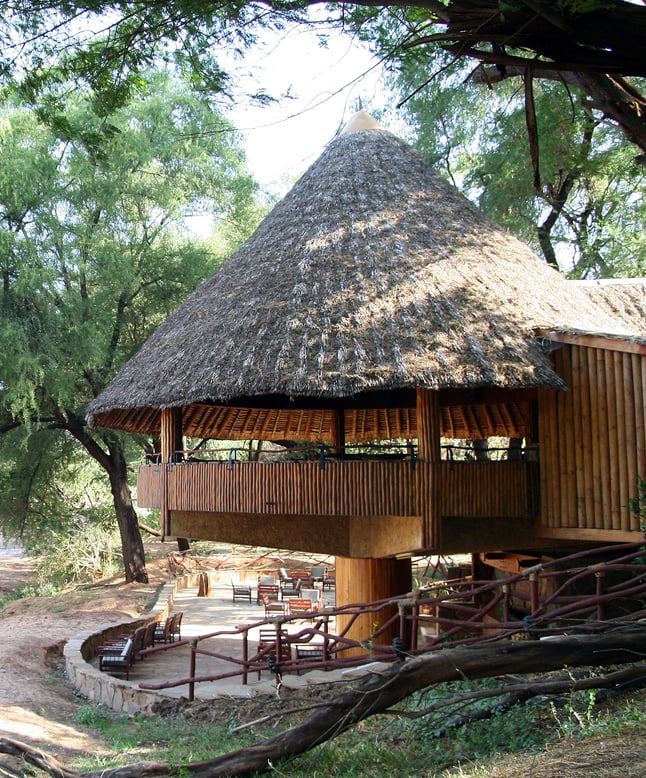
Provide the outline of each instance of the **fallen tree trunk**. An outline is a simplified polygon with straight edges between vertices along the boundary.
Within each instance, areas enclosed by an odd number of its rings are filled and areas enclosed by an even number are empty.
[[[430,653],[391,665],[362,679],[357,685],[324,704],[299,724],[260,744],[225,754],[216,758],[179,767],[162,762],[147,762],[85,774],[82,778],[148,778],[176,775],[180,770],[184,775],[199,778],[219,776],[247,776],[302,753],[340,734],[369,716],[386,711],[391,706],[415,692],[442,682],[475,679],[513,673],[531,673],[571,667],[626,664],[645,659],[644,643],[646,625],[633,625],[602,634],[572,636],[540,641],[501,641],[464,648],[447,649]],[[77,778],[67,771],[64,778]],[[62,773],[50,771],[57,778]]]

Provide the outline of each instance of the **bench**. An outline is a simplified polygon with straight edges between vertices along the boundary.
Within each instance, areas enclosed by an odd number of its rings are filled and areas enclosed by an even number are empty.
[[[294,616],[311,613],[313,610],[313,605],[311,599],[295,598],[288,600],[288,607],[289,615]]]
[[[294,644],[295,656],[296,660],[305,660],[324,659],[324,650],[322,645],[318,644]],[[297,667],[297,674],[300,676],[301,668]]]

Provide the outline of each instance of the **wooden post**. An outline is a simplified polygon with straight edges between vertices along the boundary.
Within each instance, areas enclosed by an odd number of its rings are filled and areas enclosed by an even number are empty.
[[[161,510],[161,524],[162,536],[171,535],[171,519],[168,507],[167,486],[167,476],[168,466],[173,452],[183,448],[182,422],[182,415],[181,408],[161,409],[161,458],[163,470]]]
[[[411,558],[399,559],[388,558],[381,559],[335,557],[337,606],[375,601],[408,593],[412,587]],[[356,619],[346,635],[350,639],[363,642],[368,641],[373,633],[387,621],[397,610],[393,607],[387,607],[380,612],[361,615]],[[379,636],[378,644],[390,646],[393,638],[400,634],[396,622],[388,632]],[[337,632],[341,632],[352,618],[351,616],[337,616]],[[348,649],[343,652],[343,656],[358,655],[366,652],[359,649]]]
[[[196,666],[196,661],[197,639],[192,639],[190,642],[190,668],[189,672],[190,676],[189,685],[189,691],[188,698],[190,702],[194,701]]]
[[[439,550],[441,546],[441,523],[439,514],[438,495],[433,478],[440,459],[440,424],[439,397],[438,392],[417,388],[416,416],[418,447],[418,462],[416,467],[419,507],[422,518],[424,548]]]
[[[338,459],[343,459],[345,454],[345,425],[344,408],[338,408],[333,411],[332,422],[332,442],[334,449],[334,454]]]

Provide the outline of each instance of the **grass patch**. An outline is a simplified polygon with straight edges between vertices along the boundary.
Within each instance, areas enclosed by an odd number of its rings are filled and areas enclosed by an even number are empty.
[[[231,728],[236,722],[221,722],[217,724],[190,721],[181,717],[164,718],[157,716],[133,716],[117,714],[102,705],[90,705],[81,707],[76,716],[77,723],[93,729],[100,733],[113,752],[113,757],[109,762],[111,767],[123,765],[138,761],[165,761],[178,766],[192,762],[212,758],[216,755],[255,742],[257,736],[251,733],[244,735],[231,735]],[[100,770],[106,768],[106,758],[87,754],[74,763],[73,768],[81,772]]]
[[[385,778],[454,778],[490,775],[494,763],[505,755],[539,758],[547,744],[602,735],[608,737],[621,734],[631,727],[643,726],[645,692],[616,699],[608,705],[596,706],[589,691],[563,696],[558,703],[532,700],[485,720],[447,731],[440,738],[437,731],[446,726],[449,717],[446,713],[416,720],[389,716],[378,716],[362,722],[351,730],[307,753],[272,768],[271,773],[289,778],[327,778],[331,776]],[[74,765],[76,770],[89,771],[145,760],[163,760],[180,767],[190,762],[209,759],[275,735],[279,730],[268,727],[232,733],[230,729],[238,723],[235,715],[216,724],[179,717],[170,718],[116,715],[105,707],[90,705],[78,710],[77,722],[99,731],[113,752],[113,759],[88,756]],[[411,710],[456,693],[492,682],[463,683],[443,685],[412,699],[408,706]]]

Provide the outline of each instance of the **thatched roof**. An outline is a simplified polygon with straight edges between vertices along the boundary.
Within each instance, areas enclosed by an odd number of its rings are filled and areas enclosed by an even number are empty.
[[[133,429],[152,409],[197,404],[253,404],[253,398],[349,398],[365,392],[388,390],[499,387],[508,389],[563,386],[533,333],[538,326],[621,332],[623,326],[536,256],[525,245],[496,226],[452,186],[439,176],[413,148],[381,128],[351,130],[337,137],[245,243],[213,276],[201,284],[151,337],[88,409],[90,423]]]
[[[614,278],[584,281],[574,281],[570,283],[581,289],[588,295],[595,305],[602,309],[608,314],[622,322],[627,332],[642,337],[646,337],[646,278]]]

